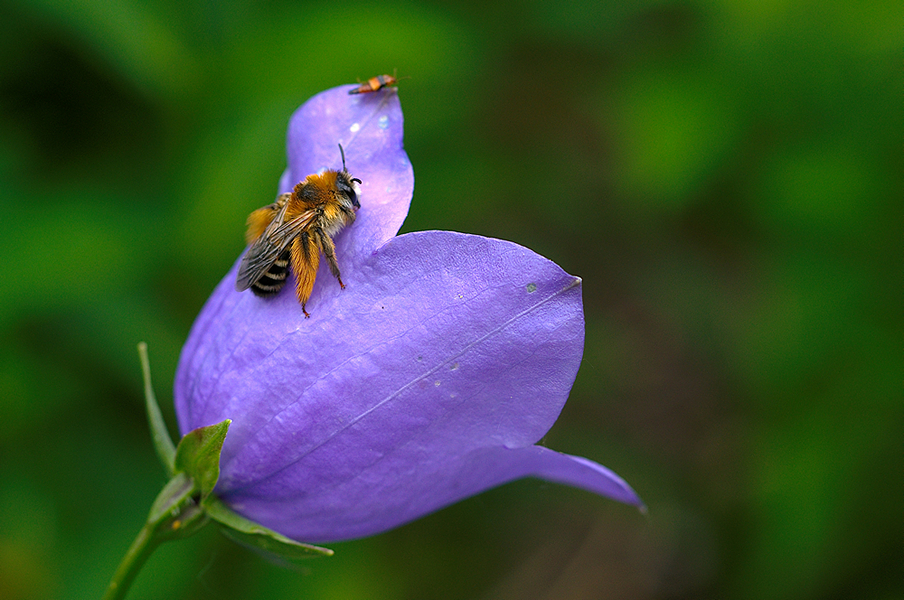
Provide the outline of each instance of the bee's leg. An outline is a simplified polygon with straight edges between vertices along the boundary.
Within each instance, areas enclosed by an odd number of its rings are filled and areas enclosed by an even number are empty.
[[[335,246],[333,240],[319,229],[315,232],[318,236],[318,243],[326,259],[331,272],[338,280],[342,289],[345,289],[345,286],[341,279],[338,264],[335,255]]]
[[[297,280],[296,292],[298,300],[307,319],[310,316],[305,309],[306,302],[310,297],[313,287],[319,262],[319,254],[317,246],[309,233],[305,231],[298,235],[292,243],[291,256],[291,265]]]

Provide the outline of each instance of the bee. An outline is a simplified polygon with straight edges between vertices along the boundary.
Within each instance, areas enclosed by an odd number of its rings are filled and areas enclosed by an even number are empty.
[[[349,91],[349,95],[375,92],[387,86],[391,86],[396,85],[399,80],[396,76],[383,74],[373,77],[358,87]]]
[[[251,290],[256,296],[267,297],[277,294],[285,285],[289,266],[296,276],[296,295],[306,319],[311,315],[304,309],[313,289],[321,253],[325,257],[331,272],[338,279],[341,289],[346,288],[341,279],[332,237],[345,226],[352,224],[360,207],[356,185],[362,181],[351,176],[346,168],[344,152],[341,145],[342,171],[330,170],[308,176],[296,185],[291,193],[281,194],[275,202],[252,212],[247,219],[246,241],[250,245],[240,264],[235,285],[237,291]]]

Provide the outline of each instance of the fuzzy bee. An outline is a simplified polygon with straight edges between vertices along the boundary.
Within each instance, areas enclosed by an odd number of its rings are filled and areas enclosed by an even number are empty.
[[[266,297],[276,295],[285,285],[290,267],[296,277],[296,295],[306,318],[311,316],[304,308],[313,288],[321,253],[326,259],[330,270],[344,290],[335,253],[335,246],[332,237],[345,226],[353,223],[360,205],[357,194],[357,186],[361,181],[351,176],[346,169],[344,152],[340,144],[342,159],[342,171],[330,170],[308,176],[294,187],[293,192],[280,195],[274,203],[256,210],[249,215],[247,222],[246,241],[250,245],[240,264],[235,287],[237,291],[251,290],[256,296]]]

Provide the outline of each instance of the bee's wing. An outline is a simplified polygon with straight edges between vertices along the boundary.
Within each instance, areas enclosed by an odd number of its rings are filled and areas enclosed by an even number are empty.
[[[315,216],[315,211],[306,211],[297,217],[285,222],[286,205],[284,206],[259,238],[252,243],[241,262],[237,276],[235,290],[242,291],[248,289],[260,279],[291,244],[296,237],[309,226]]]

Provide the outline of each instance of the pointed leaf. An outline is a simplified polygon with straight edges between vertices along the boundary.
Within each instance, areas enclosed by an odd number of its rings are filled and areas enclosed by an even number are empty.
[[[319,555],[328,556],[333,554],[332,550],[295,541],[265,527],[240,516],[231,510],[212,494],[201,503],[203,507],[209,517],[224,526],[222,530],[224,534],[242,544],[286,560],[293,561]]]
[[[176,450],[168,431],[157,402],[152,386],[150,368],[146,343],[142,342],[137,346],[143,375],[146,406],[153,443],[158,456],[168,475],[172,477],[174,473],[174,461]]]
[[[202,499],[208,496],[214,488],[219,477],[220,455],[222,448],[231,420],[227,419],[214,425],[194,429],[184,436],[176,450],[175,461],[175,468],[177,472],[184,472],[195,481]]]

